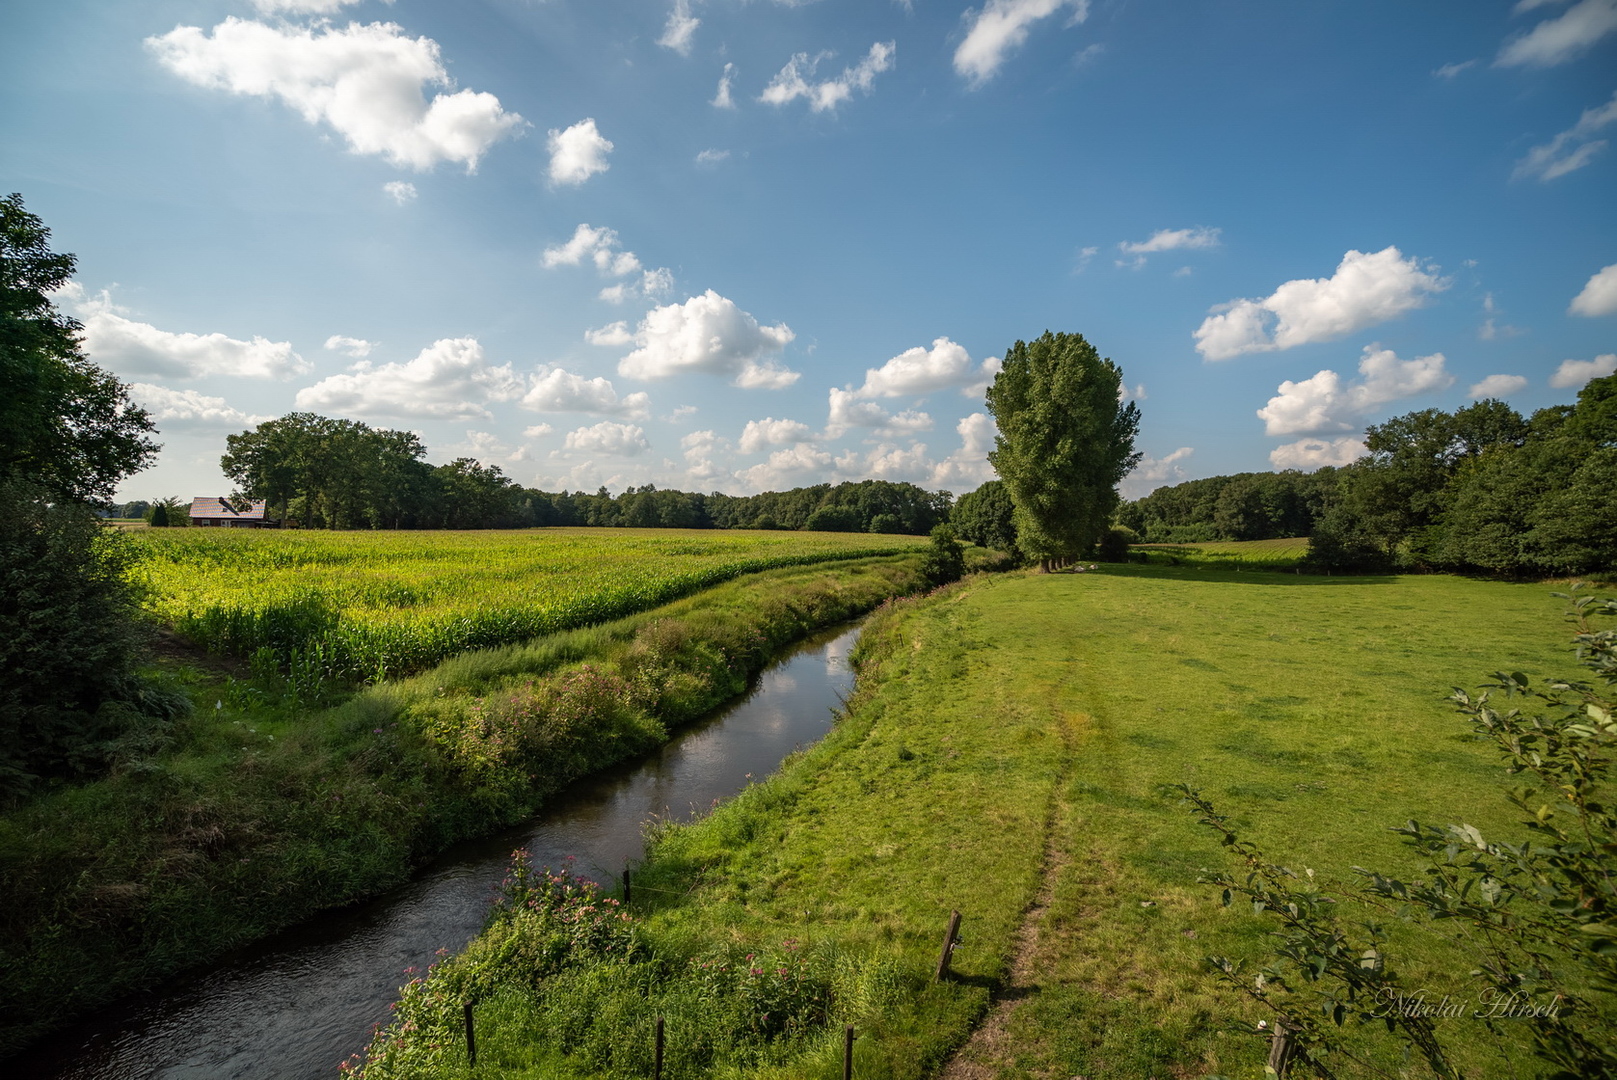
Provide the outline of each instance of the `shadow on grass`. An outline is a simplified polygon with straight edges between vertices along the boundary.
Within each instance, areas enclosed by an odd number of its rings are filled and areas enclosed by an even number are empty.
[[[1108,563],[1083,573],[1104,574],[1116,577],[1140,577],[1216,583],[1276,586],[1354,586],[1395,584],[1399,576],[1386,574],[1346,575],[1327,575],[1302,571],[1195,567],[1191,566],[1173,567],[1137,564]],[[1064,570],[1056,573],[1077,574],[1077,570]]]

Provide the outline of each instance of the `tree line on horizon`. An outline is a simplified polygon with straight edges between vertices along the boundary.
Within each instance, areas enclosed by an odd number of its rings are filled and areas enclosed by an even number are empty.
[[[1501,573],[1515,576],[1577,574],[1617,568],[1617,391],[1616,375],[1592,380],[1579,392],[1576,403],[1540,409],[1527,418],[1499,399],[1483,399],[1450,413],[1435,409],[1414,411],[1366,429],[1367,456],[1349,465],[1304,473],[1294,470],[1209,477],[1159,489],[1120,508],[1116,520],[1148,543],[1310,537],[1309,562],[1322,568],[1353,571],[1430,570]]]
[[[948,519],[953,499],[947,491],[928,491],[909,483],[875,480],[814,485],[744,497],[634,485],[615,497],[604,486],[595,492],[547,492],[517,484],[499,469],[466,457],[435,467],[424,460],[426,449],[415,433],[374,428],[362,422],[295,413],[228,437],[221,467],[243,497],[266,500],[268,516],[308,527],[330,529],[464,529],[560,526],[796,529],[826,531],[924,534]]]

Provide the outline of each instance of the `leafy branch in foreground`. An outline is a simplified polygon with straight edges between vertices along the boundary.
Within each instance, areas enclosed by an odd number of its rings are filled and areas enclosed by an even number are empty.
[[[1503,1042],[1501,1019],[1529,1019],[1532,1048],[1552,1080],[1617,1079],[1617,1053],[1609,1034],[1617,1028],[1617,812],[1609,802],[1617,738],[1612,688],[1617,687],[1617,629],[1595,623],[1617,615],[1617,600],[1579,596],[1577,585],[1571,598],[1577,659],[1592,681],[1552,680],[1536,688],[1523,673],[1497,673],[1479,696],[1456,687],[1452,699],[1478,736],[1502,752],[1508,774],[1529,780],[1505,796],[1523,814],[1527,836],[1515,842],[1487,838],[1473,825],[1430,826],[1411,821],[1396,831],[1422,859],[1422,877],[1406,881],[1356,866],[1361,883],[1325,893],[1310,869],[1303,876],[1267,860],[1258,845],[1240,838],[1209,801],[1183,784],[1175,788],[1245,866],[1245,875],[1204,872],[1203,881],[1221,887],[1226,905],[1239,894],[1280,925],[1272,934],[1274,958],[1249,979],[1239,962],[1216,956],[1206,962],[1220,977],[1282,1017],[1297,1046],[1297,1059],[1330,1077],[1322,1058],[1338,1054],[1373,1069],[1345,1050],[1340,1028],[1380,1021],[1441,1078],[1459,1077],[1433,1018],[1467,1015]],[[1386,953],[1384,928],[1376,921],[1350,921],[1343,913],[1347,904],[1393,917],[1447,938],[1474,961],[1481,1008],[1450,1011],[1404,994]],[[1494,695],[1523,700],[1523,706],[1500,710]]]

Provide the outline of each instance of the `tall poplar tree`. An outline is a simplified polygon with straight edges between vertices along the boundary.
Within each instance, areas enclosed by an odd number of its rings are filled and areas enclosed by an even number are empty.
[[[1013,503],[1018,546],[1045,569],[1087,555],[1107,528],[1119,498],[1115,487],[1141,458],[1133,447],[1141,415],[1136,405],[1121,402],[1122,370],[1080,335],[1048,332],[1031,343],[1019,341],[1007,352],[1002,369],[987,392],[987,405],[1000,430],[989,458],[1007,487]]]

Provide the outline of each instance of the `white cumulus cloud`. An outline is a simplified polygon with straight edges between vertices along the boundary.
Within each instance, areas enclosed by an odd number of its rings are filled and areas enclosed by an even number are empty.
[[[1589,361],[1582,361],[1570,359],[1563,361],[1549,380],[1550,386],[1559,389],[1579,389],[1593,379],[1611,375],[1617,371],[1617,354],[1602,354]]]
[[[1617,91],[1612,98],[1602,105],[1585,110],[1573,127],[1556,135],[1550,142],[1534,147],[1517,164],[1513,172],[1513,179],[1535,176],[1545,182],[1558,178],[1585,166],[1608,145],[1608,140],[1593,138],[1596,133],[1617,123]]]
[[[879,435],[892,435],[930,430],[933,425],[931,415],[910,409],[893,415],[873,401],[861,400],[857,392],[832,387],[829,392],[828,420],[825,433],[827,438],[835,439],[854,428],[871,428]]]
[[[1525,377],[1507,374],[1494,374],[1486,377],[1470,387],[1467,395],[1474,399],[1492,398],[1505,399],[1527,387],[1529,381]]]
[[[384,193],[393,199],[397,205],[402,206],[418,198],[418,191],[413,183],[402,181],[390,181],[383,185]]]
[[[1270,436],[1352,430],[1366,416],[1384,404],[1452,386],[1454,378],[1447,370],[1441,352],[1403,362],[1390,350],[1371,345],[1365,347],[1359,366],[1360,380],[1346,384],[1334,370],[1321,370],[1308,380],[1282,382],[1277,394],[1256,414],[1265,421],[1266,433]]]
[[[692,15],[690,0],[676,0],[668,16],[663,35],[657,40],[657,44],[685,56],[690,54],[695,31],[700,26],[700,20]]]
[[[717,108],[733,110],[737,107],[734,101],[732,93],[732,84],[735,68],[734,64],[727,62],[724,67],[714,98],[710,103]]]
[[[1594,273],[1584,287],[1572,301],[1568,310],[1571,314],[1589,317],[1617,314],[1617,264],[1611,264]]]
[[[358,4],[363,0],[252,0],[254,7],[262,13],[287,15],[306,14],[329,15],[334,14],[343,7]],[[393,0],[385,0],[383,1],[391,4]]]
[[[616,304],[637,297],[658,297],[666,294],[673,286],[672,273],[665,268],[647,269],[632,251],[621,250],[618,234],[613,229],[580,223],[569,241],[545,248],[540,261],[547,268],[582,265],[586,261],[591,262],[602,275],[609,277],[639,276],[636,280],[606,286],[599,292],[599,298]]]
[[[731,153],[728,149],[710,149],[699,151],[695,157],[696,163],[700,165],[715,165],[729,158]]]
[[[821,481],[835,460],[831,454],[810,444],[798,444],[772,453],[767,461],[740,471],[737,475],[752,491],[781,490]]]
[[[856,89],[868,95],[872,91],[876,75],[892,68],[897,45],[891,41],[874,43],[864,59],[857,65],[847,68],[836,78],[810,83],[820,62],[830,57],[830,52],[811,57],[806,53],[795,54],[767,86],[759,98],[760,102],[782,106],[801,97],[807,99],[813,112],[832,110],[851,98]]]
[[[783,368],[772,358],[796,337],[786,325],[764,326],[733,302],[710,289],[680,304],[662,305],[645,314],[633,338],[638,347],[619,362],[618,373],[630,378],[654,379],[695,372],[730,377],[738,387],[778,389],[796,382],[800,374]]]
[[[228,405],[223,398],[203,395],[194,390],[176,390],[148,383],[136,382],[130,385],[130,396],[135,403],[145,408],[154,420],[161,424],[173,424],[205,426],[232,426],[251,427],[271,419],[267,416],[250,415]]]
[[[973,489],[996,476],[986,457],[993,448],[997,429],[992,418],[984,412],[975,412],[963,417],[955,427],[961,438],[961,446],[946,458],[935,464],[927,486],[962,493]]]
[[[620,416],[631,419],[644,419],[650,415],[650,398],[645,392],[636,392],[620,397],[610,381],[603,377],[587,378],[558,367],[543,370],[537,374],[530,389],[521,400],[522,407],[536,412],[578,412],[609,416]]]
[[[481,345],[473,337],[437,340],[408,362],[377,365],[361,359],[346,373],[329,377],[298,392],[295,403],[300,410],[361,416],[460,420],[492,418],[486,404],[511,401],[522,396],[526,388],[509,364],[493,366],[486,362]]]
[[[1192,447],[1181,447],[1160,458],[1145,454],[1119,486],[1119,493],[1126,499],[1138,499],[1165,485],[1181,483],[1189,478],[1183,465],[1195,452]]]
[[[84,351],[98,363],[121,374],[148,374],[176,378],[223,376],[285,379],[312,371],[312,365],[295,352],[289,342],[273,342],[259,335],[249,340],[234,339],[222,333],[199,334],[167,331],[127,317],[128,309],[115,305],[106,291],[91,297],[76,283],[71,283],[57,295],[73,309],[82,322]]]
[[[1071,10],[1068,26],[1085,21],[1089,11],[1089,0],[987,0],[981,9],[966,11],[963,17],[968,24],[968,28],[953,57],[953,65],[957,73],[967,78],[973,87],[981,85],[993,77],[1009,55],[1026,41],[1032,25],[1065,9]]]
[[[1158,230],[1145,241],[1120,243],[1119,248],[1123,253],[1140,255],[1180,249],[1207,249],[1219,246],[1221,229],[1216,228],[1196,227],[1176,230],[1166,229]]]
[[[409,38],[395,23],[351,24],[347,28],[276,26],[229,16],[209,34],[194,26],[180,26],[166,34],[147,38],[146,45],[166,68],[194,85],[236,94],[279,99],[313,124],[325,123],[345,138],[352,152],[381,156],[397,166],[427,170],[442,160],[463,163],[470,172],[493,143],[518,130],[525,123],[518,114],[505,111],[495,95],[466,89],[449,92],[452,82],[442,62],[438,43],[428,38]],[[427,101],[427,87],[444,88]]]
[[[591,453],[625,457],[638,455],[651,449],[643,429],[637,425],[619,423],[611,421],[603,421],[590,427],[584,427],[568,432],[565,438],[565,449]]]
[[[913,347],[888,360],[881,367],[866,369],[864,384],[854,393],[860,398],[913,396],[951,387],[963,387],[966,393],[980,392],[999,370],[1002,362],[993,356],[978,364],[973,362],[965,349],[945,336],[935,339],[931,348]]]
[[[754,453],[773,445],[787,445],[813,441],[816,435],[809,426],[799,421],[769,417],[762,420],[748,420],[738,444],[743,453]]]
[[[607,158],[614,148],[614,144],[601,135],[593,118],[588,118],[563,130],[551,129],[548,133],[548,148],[551,155],[548,173],[551,185],[581,185],[591,176],[608,170],[610,166]]]
[[[1344,466],[1369,453],[1361,438],[1354,436],[1344,436],[1331,439],[1308,438],[1276,447],[1268,456],[1275,469],[1295,469],[1310,472],[1326,466]]]
[[[635,339],[634,334],[629,329],[626,321],[619,320],[597,329],[586,330],[584,337],[587,343],[598,346],[619,347],[633,343]]]
[[[1617,28],[1617,0],[1579,0],[1573,6],[1558,16],[1544,20],[1524,34],[1509,41],[1503,46],[1495,62],[1501,66],[1549,67],[1570,60],[1585,52]],[[1539,3],[1517,4],[1517,12],[1543,6]]]
[[[1405,259],[1395,246],[1373,253],[1347,251],[1332,278],[1298,279],[1283,283],[1267,299],[1239,299],[1216,308],[1194,333],[1198,350],[1207,360],[1221,360],[1251,352],[1282,350],[1309,343],[1332,340],[1388,320],[1425,305],[1430,295],[1446,288],[1448,283],[1413,257]]]
[[[340,335],[331,335],[324,344],[324,349],[340,352],[353,358],[362,358],[368,355],[374,346],[372,342],[366,340]]]

